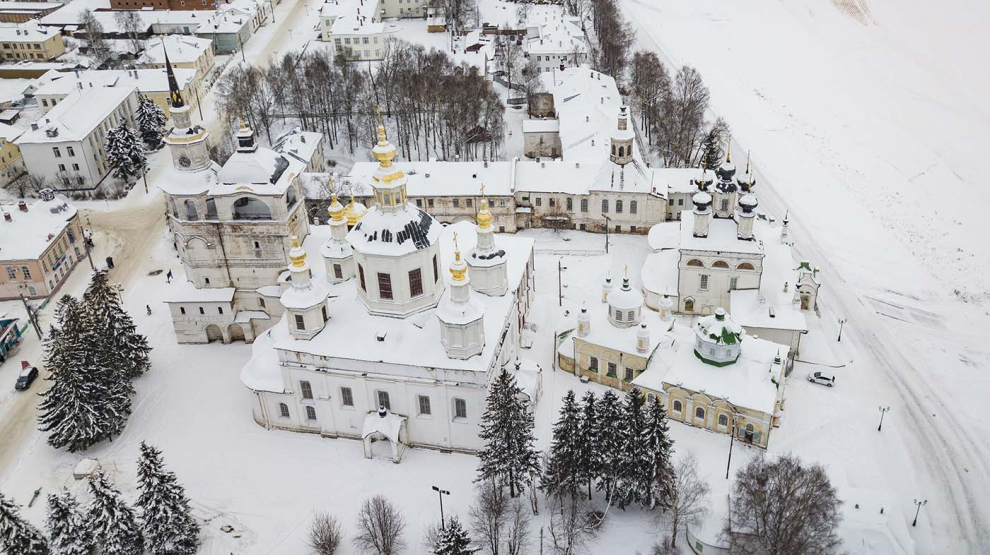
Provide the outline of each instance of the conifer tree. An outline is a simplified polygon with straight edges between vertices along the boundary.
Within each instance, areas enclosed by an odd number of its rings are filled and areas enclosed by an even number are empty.
[[[542,487],[548,496],[558,496],[575,495],[580,485],[579,478],[580,474],[581,438],[581,414],[572,389],[565,395],[559,417],[553,428],[552,435],[551,451],[542,478]]]
[[[191,515],[188,498],[173,473],[165,469],[160,450],[141,442],[141,457],[138,463],[138,475],[140,494],[136,504],[141,510],[144,536],[148,550],[155,555],[194,555],[198,546],[199,526]]]
[[[600,454],[597,460],[599,481],[597,486],[598,490],[604,490],[607,500],[611,501],[616,484],[619,478],[619,464],[623,445],[624,421],[619,399],[611,390],[606,390],[597,406],[598,423],[595,428],[597,437],[597,449]]]
[[[578,460],[577,479],[579,483],[587,485],[588,499],[592,499],[592,486],[599,473],[601,454],[598,447],[598,428],[599,424],[598,413],[598,401],[593,391],[587,391],[581,399],[578,439]]]
[[[98,442],[120,433],[130,412],[130,400],[118,377],[97,363],[95,353],[101,339],[95,334],[87,313],[79,302],[70,295],[62,296],[56,309],[59,320],[51,329],[45,341],[45,361],[52,374],[46,380],[52,382],[51,387],[41,394],[43,399],[39,406],[39,430],[49,432],[48,443],[56,448],[67,447],[72,452],[83,450]]]
[[[644,409],[644,398],[641,391],[634,387],[626,395],[623,401],[622,412],[623,426],[621,455],[619,459],[615,500],[620,508],[624,509],[627,505],[637,502],[649,505],[651,501],[648,497],[651,490],[655,474],[652,455],[646,442],[648,433]]]
[[[67,490],[61,493],[48,495],[46,528],[50,543],[51,555],[90,555],[93,551],[93,541],[92,532],[84,516],[80,511],[79,504],[75,497]]]
[[[525,492],[525,486],[539,470],[538,457],[534,447],[534,420],[522,398],[523,392],[517,385],[514,377],[503,368],[491,385],[487,400],[487,408],[482,418],[480,436],[486,443],[479,455],[478,481],[495,480],[498,485],[509,487],[511,498]]]
[[[645,442],[648,454],[652,457],[653,478],[648,482],[646,496],[643,501],[644,505],[648,504],[651,508],[657,504],[665,507],[669,500],[675,477],[672,463],[673,447],[673,441],[669,435],[666,409],[658,397],[654,396],[647,404],[646,411],[646,433]]]
[[[446,524],[438,533],[433,546],[433,552],[437,555],[470,555],[473,551],[470,545],[470,539],[466,531],[462,526],[456,516],[454,516],[447,520]]]
[[[50,551],[46,540],[38,530],[20,516],[18,507],[0,492],[0,553],[15,555],[48,555]]]
[[[122,499],[119,491],[112,486],[103,472],[99,471],[90,479],[89,487],[92,498],[88,511],[89,520],[101,554],[106,555],[144,555],[144,546],[134,510],[127,506]]]
[[[138,333],[132,318],[122,307],[119,287],[110,282],[105,271],[100,271],[95,273],[84,296],[84,300],[95,332],[101,340],[97,355],[99,364],[116,372],[121,378],[129,392],[134,393],[129,381],[144,373],[150,366],[150,348],[145,337]]]
[[[152,151],[159,149],[162,145],[162,139],[164,132],[164,127],[167,120],[162,109],[149,98],[142,94],[139,97],[139,104],[136,116],[138,122],[139,132],[147,150]]]
[[[122,122],[119,126],[108,132],[105,147],[108,162],[113,168],[113,176],[121,180],[130,181],[134,178],[141,175],[147,164],[145,154],[135,131]]]

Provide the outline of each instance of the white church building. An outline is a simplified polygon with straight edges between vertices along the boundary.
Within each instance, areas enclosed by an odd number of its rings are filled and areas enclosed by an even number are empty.
[[[314,226],[308,240],[296,243],[290,252],[289,279],[282,286],[281,301],[287,312],[254,342],[250,362],[242,369],[241,380],[254,395],[253,417],[261,426],[365,441],[365,456],[383,455],[397,462],[406,447],[426,447],[445,451],[474,452],[483,447],[478,435],[489,383],[503,367],[515,373],[534,405],[539,393],[539,369],[520,357],[520,332],[529,314],[534,283],[533,240],[495,234],[486,201],[481,202],[475,224],[461,223],[445,227],[407,198],[407,176],[392,162],[397,152],[379,126],[379,140],[372,152],[378,163],[369,181],[375,202],[349,232],[344,207],[334,195],[328,226]]]

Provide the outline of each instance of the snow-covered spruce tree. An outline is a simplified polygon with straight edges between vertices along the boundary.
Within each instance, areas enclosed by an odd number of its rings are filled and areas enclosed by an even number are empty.
[[[573,390],[569,390],[565,395],[559,417],[552,430],[552,441],[548,460],[543,474],[541,483],[544,491],[548,496],[559,497],[574,495],[583,483],[579,481],[581,448],[580,444],[581,436],[581,415]]]
[[[100,271],[95,273],[84,297],[85,306],[96,332],[103,341],[99,345],[97,356],[100,363],[118,373],[125,382],[127,390],[134,393],[129,381],[144,373],[150,366],[150,348],[145,337],[137,332],[133,319],[121,306],[121,298],[118,286],[110,282],[105,271]]]
[[[166,470],[159,450],[142,442],[140,447],[141,455],[138,465],[138,477],[140,493],[135,505],[140,509],[146,548],[155,555],[192,555],[196,553],[199,541],[199,526],[191,514],[188,499],[182,486],[178,483],[174,473]]]
[[[594,481],[598,478],[601,457],[601,453],[598,448],[598,402],[593,391],[588,391],[582,396],[580,408],[580,417],[578,437],[578,458],[577,479],[579,483],[587,485],[588,500],[592,499],[592,488]]]
[[[108,132],[105,147],[108,162],[113,168],[114,177],[128,182],[141,175],[146,165],[146,156],[135,131],[122,122],[119,126]]]
[[[134,510],[126,505],[122,499],[119,491],[112,486],[103,472],[99,471],[90,478],[89,487],[92,499],[88,509],[88,518],[101,555],[144,555],[144,545]]]
[[[93,541],[92,532],[86,519],[80,511],[79,504],[75,497],[67,491],[57,494],[49,494],[47,500],[47,509],[46,530],[49,538],[51,555],[90,555],[93,551]]]
[[[526,404],[521,398],[523,394],[512,375],[503,369],[490,386],[486,410],[482,418],[480,436],[486,444],[479,454],[478,482],[494,479],[498,485],[509,487],[511,498],[524,492],[526,484],[532,481],[531,477],[539,471],[538,456],[534,447],[534,419],[527,409]]]
[[[45,342],[45,362],[52,374],[46,379],[52,383],[51,387],[41,394],[43,399],[39,406],[39,430],[49,432],[48,443],[56,448],[68,447],[70,452],[84,450],[96,443],[120,433],[130,412],[130,399],[119,378],[96,362],[97,346],[101,340],[94,332],[86,311],[75,298],[67,295],[62,297],[56,310],[59,319],[51,328]]]
[[[455,515],[447,520],[446,524],[438,533],[433,546],[433,553],[436,555],[468,555],[473,552],[470,545],[471,541],[466,530],[462,526]]]
[[[675,476],[672,463],[673,441],[669,434],[666,410],[664,406],[656,395],[646,405],[646,432],[645,441],[647,452],[652,457],[653,479],[649,481],[644,504],[652,507],[656,505],[667,506],[674,483]]]
[[[652,455],[647,444],[648,431],[644,410],[644,397],[641,391],[634,387],[624,397],[622,409],[622,419],[624,423],[618,469],[618,478],[615,499],[619,507],[624,509],[628,505],[638,502],[648,506],[652,503],[648,496],[651,490],[655,474]]]
[[[624,421],[619,399],[611,390],[606,390],[597,404],[597,423],[596,427],[597,451],[599,455],[596,461],[599,481],[596,487],[600,490],[604,490],[607,500],[612,501],[616,484],[619,478],[619,464],[624,444],[623,439]]]
[[[136,116],[137,121],[141,138],[147,150],[152,151],[158,150],[162,145],[163,141],[164,129],[167,119],[162,109],[149,98],[142,94],[139,97],[139,104]]]
[[[15,555],[48,555],[50,551],[46,540],[38,530],[20,516],[18,507],[0,492],[0,553]]]

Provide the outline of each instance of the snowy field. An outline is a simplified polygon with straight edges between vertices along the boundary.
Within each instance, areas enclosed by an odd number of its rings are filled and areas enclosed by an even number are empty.
[[[983,552],[990,543],[990,427],[983,417],[990,364],[986,335],[990,289],[983,212],[990,203],[980,152],[990,120],[984,99],[990,91],[987,68],[990,56],[982,29],[990,22],[990,3],[965,1],[817,0],[731,2],[727,0],[624,0],[625,13],[635,25],[639,48],[655,50],[672,68],[686,63],[699,69],[711,91],[713,111],[731,123],[735,160],[751,149],[759,180],[761,207],[779,215],[789,210],[798,252],[823,268],[824,304],[832,320],[848,318],[838,359],[855,360],[843,370],[856,380],[840,379],[839,385],[857,388],[807,413],[818,420],[817,431],[789,415],[771,448],[820,457],[847,477],[850,489],[865,487],[889,491],[903,521],[911,522],[914,498],[930,500],[919,526],[896,534],[903,549],[920,553]],[[879,405],[892,406],[881,440],[858,420],[877,417]],[[799,390],[790,392],[788,403],[816,403]]]

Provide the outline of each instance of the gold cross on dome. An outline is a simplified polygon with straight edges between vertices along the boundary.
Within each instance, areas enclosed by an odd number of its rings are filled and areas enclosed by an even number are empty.
[[[455,247],[455,251],[459,250],[459,249],[457,241],[457,232],[453,232],[453,240]]]
[[[382,125],[382,121],[381,110],[380,106],[376,106],[376,112],[379,125]]]

